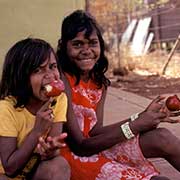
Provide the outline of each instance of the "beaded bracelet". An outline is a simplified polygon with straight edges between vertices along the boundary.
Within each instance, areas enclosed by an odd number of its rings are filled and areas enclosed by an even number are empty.
[[[121,129],[124,135],[127,139],[131,139],[131,138],[135,137],[135,136],[131,130],[129,124],[129,122],[127,122],[121,125]]]
[[[136,120],[139,116],[139,113],[135,113],[137,114],[134,114],[130,116],[130,120],[132,121]]]

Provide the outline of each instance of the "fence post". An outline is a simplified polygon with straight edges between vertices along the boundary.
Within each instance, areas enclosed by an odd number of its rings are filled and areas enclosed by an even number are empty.
[[[88,13],[89,11],[90,4],[89,0],[85,0],[85,9]]]
[[[159,12],[159,8],[158,6],[155,10],[156,15],[155,16],[154,20],[155,34],[156,39],[157,43],[158,50],[159,49],[161,49],[161,44],[160,37],[161,39],[160,35],[161,37],[160,33],[160,29],[159,28],[161,25],[160,17]]]
[[[168,65],[177,47],[180,41],[180,33],[170,53],[168,57],[167,61],[164,66],[162,73],[164,75]]]

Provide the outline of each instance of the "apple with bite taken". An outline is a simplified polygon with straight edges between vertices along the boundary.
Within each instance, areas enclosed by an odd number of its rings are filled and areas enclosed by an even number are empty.
[[[60,95],[63,90],[64,92],[65,86],[64,88],[64,84],[62,80],[57,80],[53,81],[45,86],[46,94],[48,97],[52,97],[59,96]]]

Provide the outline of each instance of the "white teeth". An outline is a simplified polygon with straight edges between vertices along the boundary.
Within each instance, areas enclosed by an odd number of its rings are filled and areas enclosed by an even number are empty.
[[[87,62],[92,61],[92,59],[84,59],[81,61]]]
[[[48,84],[48,85],[45,86],[46,91],[49,92],[52,90],[52,86]]]

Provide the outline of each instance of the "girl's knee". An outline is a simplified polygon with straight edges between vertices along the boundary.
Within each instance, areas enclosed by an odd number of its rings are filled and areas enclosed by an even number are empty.
[[[168,129],[164,128],[158,128],[154,131],[158,139],[164,139],[168,138],[171,133]]]
[[[57,157],[52,160],[51,159],[51,163],[48,163],[46,171],[47,169],[51,178],[51,180],[54,179],[51,177],[55,177],[53,178],[61,180],[66,180],[70,179],[70,167],[68,163],[63,157],[59,156]]]
[[[171,180],[169,178],[162,176],[154,176],[150,179],[153,180]]]
[[[163,152],[168,153],[171,151],[172,148],[173,150],[175,143],[176,145],[177,139],[178,141],[177,137],[174,136],[168,129],[164,128],[158,128],[157,130],[156,128],[155,135],[156,146],[163,151]]]
[[[167,129],[165,128],[157,128],[155,132],[156,137],[157,141],[160,146],[166,146],[172,143],[174,138],[176,137]]]
[[[179,142],[178,138],[173,135],[168,129],[164,128],[158,128],[151,131],[149,131],[145,133],[140,136],[140,143],[141,149],[145,157],[149,158],[152,157],[165,157],[168,155],[173,153],[177,147],[176,147]]]
[[[6,176],[2,174],[0,174],[0,180],[8,180],[7,176]]]
[[[68,163],[63,157],[59,156],[58,158],[57,156],[54,164],[53,163],[54,169],[52,169],[56,171],[57,174],[57,172],[62,175],[67,174],[70,176],[70,167]]]
[[[68,163],[63,157],[59,156],[47,161],[42,161],[37,169],[37,171],[34,176],[33,179],[38,179],[40,176],[40,179],[49,180],[69,180],[70,178],[70,167]]]

